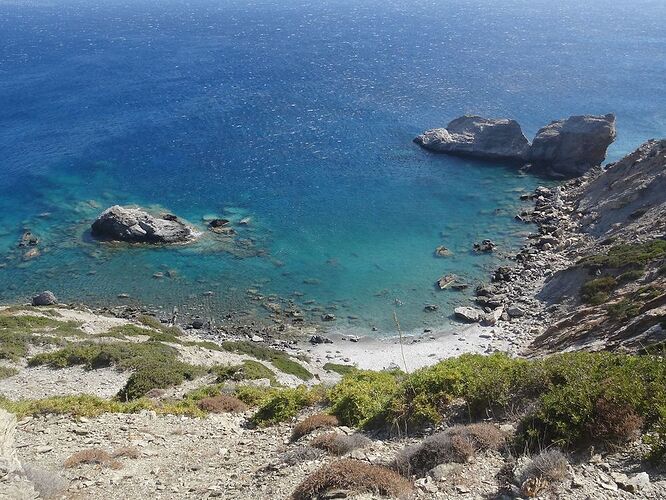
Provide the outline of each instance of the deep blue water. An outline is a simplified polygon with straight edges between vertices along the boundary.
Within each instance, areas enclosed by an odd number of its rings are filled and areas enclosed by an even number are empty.
[[[189,308],[205,303],[218,318],[230,310],[262,311],[259,301],[248,301],[247,289],[294,300],[314,319],[325,309],[338,315],[337,325],[391,330],[395,307],[406,330],[442,323],[454,304],[468,302],[467,294],[434,291],[433,283],[442,273],[454,272],[475,284],[502,260],[500,256],[475,256],[469,251],[474,241],[491,237],[508,253],[518,248],[527,227],[513,221],[519,194],[543,182],[505,167],[428,154],[410,142],[417,133],[468,112],[519,119],[528,137],[548,121],[573,114],[616,112],[619,138],[608,154],[613,161],[650,137],[666,136],[666,5],[662,0],[609,1],[549,0],[391,1],[213,0],[177,1],[14,1],[0,0],[0,301],[14,302],[48,287],[63,299],[115,305],[121,292],[144,304]],[[238,228],[238,241],[224,245],[210,237],[182,249],[112,248],[87,240],[84,230],[104,207],[117,203],[163,207],[203,227],[202,216],[229,214],[234,221],[250,216],[251,224]],[[41,256],[25,261],[16,245],[25,227],[39,235]],[[450,259],[435,259],[432,251],[442,243],[455,252]],[[441,304],[439,313],[422,313],[426,302]],[[154,273],[169,271],[170,277],[155,279]],[[205,291],[214,291],[213,299],[201,299]]]

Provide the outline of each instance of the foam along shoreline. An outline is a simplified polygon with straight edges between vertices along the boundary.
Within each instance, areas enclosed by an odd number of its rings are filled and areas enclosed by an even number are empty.
[[[466,353],[487,354],[497,351],[510,352],[515,350],[505,336],[500,334],[501,326],[483,326],[479,324],[465,325],[461,324],[444,326],[425,333],[410,332],[402,335],[402,340],[399,334],[386,337],[376,337],[369,335],[357,336],[355,332],[344,333],[336,332],[325,335],[334,342],[303,346],[314,360],[321,364],[330,363],[353,365],[360,369],[379,370],[394,368],[410,371],[426,366],[432,365],[443,359],[454,357]],[[350,338],[358,339],[353,342]]]

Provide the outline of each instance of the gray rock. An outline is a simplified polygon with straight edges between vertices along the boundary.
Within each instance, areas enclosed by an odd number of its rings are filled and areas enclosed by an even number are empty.
[[[615,117],[612,113],[602,116],[585,115],[581,116],[572,116],[564,120],[554,121],[539,130],[527,154],[527,160],[535,164],[546,167],[554,173],[570,177],[581,175],[593,167],[601,164],[605,158],[607,148],[616,138]]]
[[[470,307],[458,307],[454,309],[454,314],[456,318],[464,321],[472,323],[477,322],[484,316],[483,312],[477,309]]]
[[[314,335],[310,338],[309,342],[313,344],[330,344],[334,342],[330,339],[326,337],[319,335]]]
[[[450,122],[446,128],[432,129],[415,138],[415,142],[426,149],[437,152],[488,159],[514,160],[522,160],[528,151],[529,143],[517,122],[509,119],[492,119],[469,115],[465,115]]]
[[[32,306],[46,306],[53,305],[58,303],[56,296],[50,291],[45,291],[37,295],[32,298]]]
[[[435,304],[426,304],[424,307],[424,311],[427,312],[434,312],[438,310],[439,308],[439,306]]]
[[[525,315],[525,311],[521,308],[517,306],[512,306],[507,309],[508,316],[513,317],[521,317]]]
[[[620,489],[633,493],[638,493],[651,484],[649,476],[646,472],[641,472],[629,478],[624,474],[620,473],[612,474],[613,479]]]
[[[183,243],[191,241],[197,236],[194,230],[173,216],[167,215],[161,218],[153,216],[140,208],[126,207],[115,205],[106,210],[92,223],[91,232],[93,236],[100,239],[138,243],[162,244],[177,243]]]

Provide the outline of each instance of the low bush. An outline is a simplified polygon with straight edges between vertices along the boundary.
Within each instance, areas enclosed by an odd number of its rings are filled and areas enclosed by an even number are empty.
[[[443,463],[454,462],[463,463],[468,461],[479,451],[492,449],[497,450],[505,443],[506,436],[494,426],[490,424],[473,424],[466,426],[461,425],[452,427],[442,432],[430,436],[421,443],[404,449],[396,457],[395,464],[398,471],[408,477],[412,475],[423,476],[434,467]]]
[[[212,374],[216,375],[216,382],[221,383],[230,380],[236,381],[249,380],[268,379],[272,385],[277,384],[274,372],[263,364],[253,360],[246,360],[240,365],[216,365],[209,370]]]
[[[77,416],[93,417],[105,413],[134,413],[146,409],[154,409],[149,400],[143,399],[125,403],[115,400],[110,400],[88,395],[78,395],[76,396],[57,396],[41,399],[13,401],[0,397],[0,407],[20,417],[47,414],[63,414]]]
[[[644,243],[632,244],[621,244],[612,246],[606,255],[595,255],[581,259],[580,264],[584,266],[596,269],[634,269],[639,270],[643,269],[645,265],[654,260],[666,257],[666,240],[656,239]]]
[[[312,379],[313,375],[306,368],[286,354],[284,352],[254,343],[243,341],[227,341],[222,343],[222,348],[228,351],[250,356],[262,361],[270,362],[278,369],[284,373],[293,375],[305,381]]]
[[[299,411],[307,407],[312,406],[323,399],[323,395],[319,387],[309,389],[304,386],[300,386],[296,388],[286,388],[276,390],[261,403],[257,411],[250,421],[257,426],[266,426],[284,421],[297,415]]]
[[[294,428],[291,435],[291,441],[294,442],[303,437],[318,429],[325,428],[335,427],[339,425],[338,419],[333,415],[322,413],[318,413],[308,417],[297,424]]]
[[[617,280],[612,276],[605,276],[587,281],[581,288],[581,297],[583,301],[592,305],[599,305],[605,303],[610,296],[610,294],[618,285]]]
[[[331,363],[329,362],[323,365],[323,369],[330,372],[331,371],[339,374],[343,376],[354,371],[359,369],[352,365],[341,364]]]
[[[200,367],[174,360],[168,363],[164,363],[152,362],[142,366],[130,376],[125,385],[118,393],[118,398],[122,401],[131,401],[142,397],[149,391],[153,389],[164,389],[179,385],[186,380],[191,380],[203,374],[204,370]]]
[[[356,449],[363,448],[369,446],[372,440],[360,434],[353,434],[349,435],[332,432],[318,436],[310,442],[310,446],[323,450],[334,455],[340,456],[348,453]]]
[[[114,469],[118,469],[122,468],[122,463],[116,460],[108,453],[102,450],[95,448],[83,450],[75,453],[66,459],[64,463],[64,468],[72,468],[84,464],[95,464]]]
[[[198,402],[199,407],[204,411],[212,413],[241,413],[248,410],[248,406],[243,401],[233,396],[222,394],[202,399]]]
[[[609,446],[614,446],[626,443],[634,440],[638,438],[644,425],[643,420],[630,405],[625,402],[620,402],[603,397],[599,397],[594,406],[592,419],[589,425],[589,434],[592,440]]]
[[[653,463],[666,463],[666,405],[662,405],[659,409],[659,416],[652,430],[653,431],[644,437],[644,442],[650,446],[650,449],[646,457]]]
[[[408,497],[412,490],[412,483],[388,468],[374,465],[358,460],[344,459],[325,466],[319,469],[306,478],[296,489],[291,496],[292,500],[311,500],[332,489],[350,490],[357,493],[371,493],[397,499]]]
[[[399,380],[401,376],[399,372],[379,372],[359,370],[346,374],[340,383],[333,387],[328,395],[331,406],[331,413],[337,416],[342,424],[354,426],[376,425],[383,417],[388,405],[399,392]]]
[[[566,457],[560,450],[551,448],[543,451],[536,456],[530,459],[527,463],[518,473],[517,479],[520,484],[523,484],[531,479],[539,479],[547,481],[549,483],[555,483],[560,482],[567,478],[568,474],[568,467],[569,463]]]

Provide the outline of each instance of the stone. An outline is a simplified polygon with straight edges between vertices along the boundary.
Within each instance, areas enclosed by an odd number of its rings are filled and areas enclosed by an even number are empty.
[[[493,252],[496,246],[496,244],[491,240],[487,239],[479,243],[474,243],[473,248],[475,252],[482,253],[486,253]]]
[[[436,152],[487,159],[494,159],[514,161],[523,159],[528,151],[529,143],[522,131],[520,126],[515,120],[505,119],[493,119],[472,115],[465,115],[450,122],[447,127],[429,130],[415,138],[414,142],[426,149]]]
[[[580,176],[593,167],[601,164],[605,158],[607,148],[615,140],[616,134],[615,117],[612,113],[602,116],[585,115],[579,116],[572,116],[566,119],[554,121],[539,130],[530,147],[527,156],[527,160],[538,166],[544,167],[554,173],[569,177]]]
[[[438,310],[439,308],[439,306],[435,304],[426,304],[424,307],[424,311],[427,312],[434,312]]]
[[[633,493],[637,493],[649,486],[650,482],[649,475],[645,472],[641,472],[628,479],[627,474],[618,473],[612,474],[612,478],[620,489]]]
[[[32,306],[45,306],[54,305],[58,303],[56,296],[50,291],[45,291],[37,295],[32,298]]]
[[[504,307],[499,307],[494,309],[490,312],[484,315],[481,321],[484,326],[492,326],[496,324],[501,318],[504,311]]]
[[[333,342],[332,340],[326,337],[319,335],[314,335],[309,339],[310,343],[315,344],[332,344]]]
[[[457,278],[457,276],[453,274],[448,274],[450,275],[445,275],[440,278],[437,282],[436,284],[439,289],[442,290],[446,289],[447,287],[455,282]]]
[[[449,249],[442,245],[441,245],[436,248],[434,253],[436,257],[447,257],[452,255],[452,253]]]
[[[204,326],[205,322],[201,319],[200,319],[196,318],[198,319],[193,319],[191,323],[191,327],[194,329],[202,329]]]
[[[321,317],[322,321],[327,321],[327,322],[336,320],[336,316],[334,314],[328,313],[324,313]]]
[[[454,314],[457,319],[467,322],[472,323],[478,322],[483,316],[483,312],[477,309],[470,307],[464,307],[456,307],[454,310]]]
[[[521,317],[525,315],[525,311],[521,308],[517,306],[512,306],[508,308],[507,307],[507,312],[510,317]]]
[[[172,220],[156,217],[139,208],[114,205],[101,213],[91,226],[91,233],[93,237],[103,240],[118,241],[134,243],[162,244],[185,243],[194,240],[198,233],[178,219]]]
[[[39,238],[30,231],[25,231],[22,235],[18,246],[21,247],[36,246],[39,242]]]

